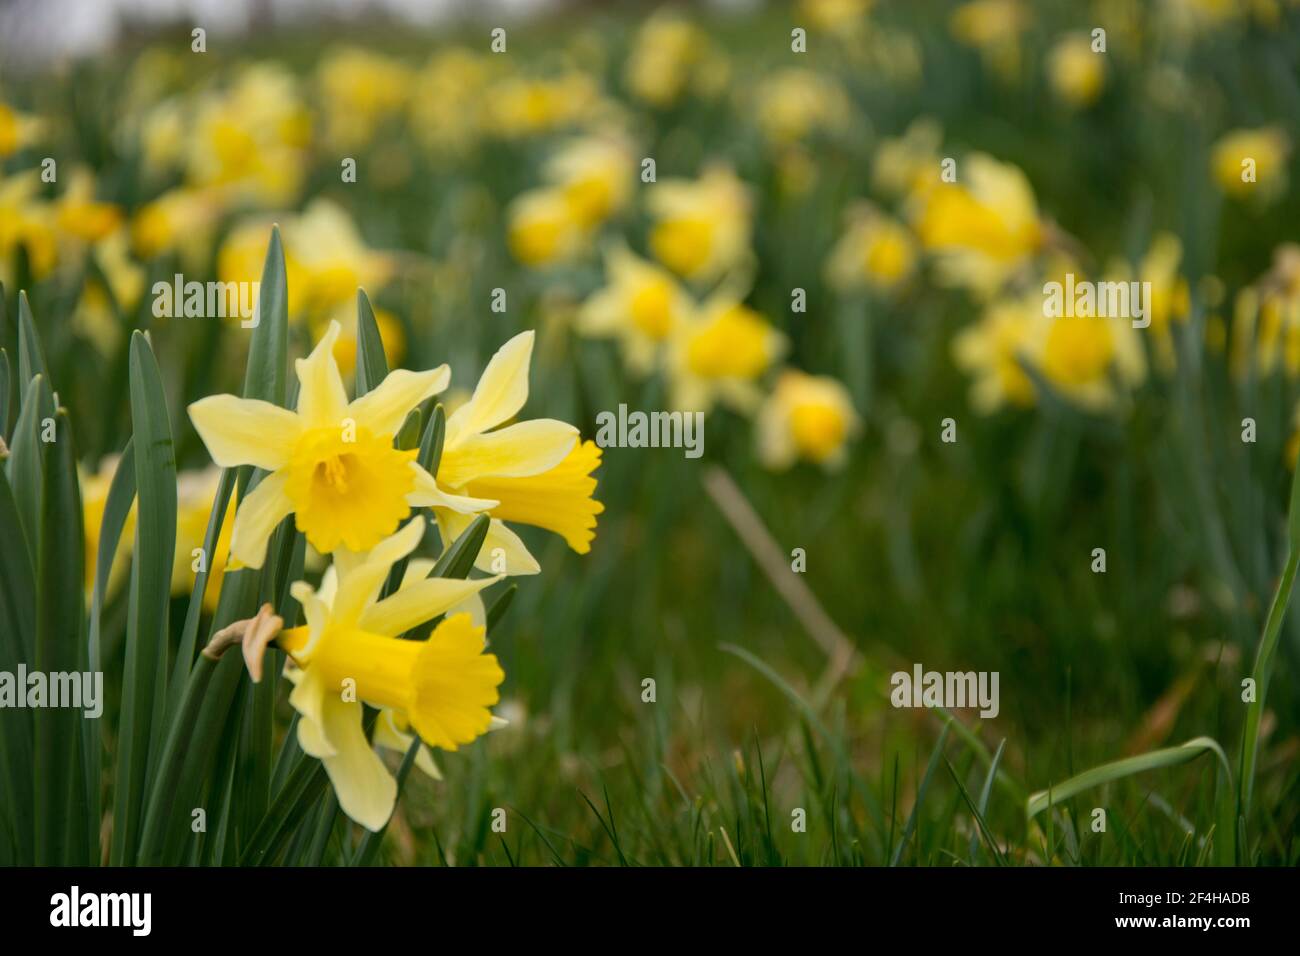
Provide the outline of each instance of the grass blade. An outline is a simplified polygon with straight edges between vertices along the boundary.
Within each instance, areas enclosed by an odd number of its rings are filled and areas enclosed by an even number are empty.
[[[137,331],[131,341],[130,388],[138,498],[135,556],[132,570],[117,777],[114,806],[114,830],[111,861],[119,866],[132,864],[140,835],[152,741],[151,728],[159,727],[165,703],[168,613],[176,529],[177,488],[171,432],[159,368],[146,337]]]
[[[932,752],[924,775],[918,789],[916,800],[907,820],[890,862],[891,866],[898,866],[914,831],[932,779],[942,757],[951,722],[945,724]]]
[[[364,290],[357,289],[357,324],[356,339],[357,345],[355,383],[356,397],[360,397],[377,387],[388,374],[389,369],[376,319],[370,302]]]
[[[54,436],[45,466],[37,566],[36,669],[47,675],[52,693],[55,674],[78,674],[85,671],[85,646],[82,639],[83,613],[84,550],[81,500],[71,430],[65,410],[56,413]],[[96,722],[83,718],[83,711],[67,706],[39,707],[35,716],[36,865],[67,865],[88,863],[86,787],[78,735],[98,728]]]

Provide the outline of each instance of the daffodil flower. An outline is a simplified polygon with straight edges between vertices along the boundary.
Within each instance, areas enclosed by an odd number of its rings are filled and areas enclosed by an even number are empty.
[[[709,412],[718,400],[743,414],[753,413],[761,400],[761,393],[756,383],[773,362],[786,351],[786,339],[763,316],[744,304],[734,288],[723,287],[702,306],[696,318],[685,325],[673,339],[668,350],[667,366],[671,381],[671,402],[679,410]]]
[[[293,584],[290,591],[302,606],[308,624],[280,633],[277,644],[290,656],[285,673],[295,686],[288,700],[299,713],[298,740],[304,752],[323,761],[341,807],[350,818],[376,832],[388,821],[397,797],[396,781],[365,735],[362,703],[383,709],[375,730],[375,744],[400,746],[415,733],[428,745],[454,751],[492,728],[491,706],[497,703],[504,674],[495,656],[485,652],[485,631],[467,612],[448,615],[425,641],[403,640],[401,634],[456,607],[501,577],[468,580],[425,577],[431,565],[423,562],[406,574],[398,590],[382,600],[376,600],[394,562],[410,554],[424,536],[425,520],[419,515],[395,534],[379,542],[366,556],[331,566],[317,591],[304,581]],[[438,775],[430,758],[422,758],[424,771]]]
[[[319,553],[331,553],[343,547],[352,552],[365,552],[396,528],[415,506],[437,506],[451,513],[485,511],[498,502],[444,494],[432,476],[415,461],[416,452],[394,449],[392,439],[410,410],[447,387],[450,375],[446,365],[424,372],[395,369],[371,392],[349,403],[332,349],[341,329],[333,322],[308,358],[296,361],[300,390],[296,413],[264,401],[225,395],[211,396],[189,405],[189,415],[215,462],[224,468],[250,464],[268,472],[239,505],[232,536],[231,555],[242,566],[261,568],[270,534],[285,517],[293,513],[297,527]]]
[[[594,337],[615,337],[619,339],[627,363],[635,374],[644,375],[652,370],[660,354],[661,348],[670,337],[693,313],[695,303],[669,271],[637,256],[624,245],[614,245],[605,254],[608,284],[591,295],[583,305],[577,317],[576,328],[580,333]]]
[[[503,521],[516,520],[560,533],[580,553],[587,549],[601,504],[590,499],[597,483],[589,475],[600,462],[600,450],[592,443],[579,444],[577,428],[553,419],[529,420],[497,428],[518,413],[528,396],[528,378],[534,335],[530,330],[513,337],[493,356],[469,401],[454,412],[447,421],[444,447],[437,478],[440,486],[469,495],[494,498],[489,531],[475,563],[480,570],[513,574],[535,574],[541,569],[518,536]],[[467,512],[439,506],[434,510],[445,540],[455,540],[473,518]]]

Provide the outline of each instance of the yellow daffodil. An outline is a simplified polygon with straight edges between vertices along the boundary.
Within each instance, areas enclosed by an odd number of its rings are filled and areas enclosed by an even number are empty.
[[[848,228],[832,250],[826,269],[828,281],[841,291],[869,288],[884,291],[891,290],[907,279],[914,272],[917,254],[915,239],[905,226],[867,203],[850,213]]]
[[[382,289],[396,271],[395,256],[389,252],[373,250],[366,244],[354,221],[343,208],[330,200],[318,199],[284,222],[282,231],[290,322],[305,321],[314,333],[323,334],[330,321],[337,321],[342,329],[335,345],[335,356],[345,377],[351,375],[355,366],[356,342],[356,290],[361,287],[373,293]],[[223,242],[217,258],[218,275],[223,282],[258,282],[263,265],[270,222],[259,216],[232,229]],[[389,361],[400,362],[406,344],[400,323],[390,314],[376,308],[375,315]]]
[[[750,254],[749,245],[752,222],[751,201],[745,185],[727,167],[715,166],[706,170],[698,180],[669,179],[652,186],[647,203],[648,209],[655,222],[649,237],[650,248],[657,259],[678,274],[693,281],[710,282],[737,266]]]
[[[1047,72],[1053,91],[1060,100],[1071,107],[1087,107],[1097,100],[1105,84],[1106,75],[1105,54],[1092,51],[1092,40],[1086,34],[1071,34],[1058,41],[1047,55]]]
[[[377,600],[393,564],[413,551],[424,535],[425,520],[418,516],[396,533],[378,542],[370,553],[334,565],[318,592],[305,582],[295,582],[290,591],[302,606],[307,624],[281,633],[278,642],[291,658],[285,672],[295,686],[288,700],[299,714],[298,741],[304,752],[322,761],[345,814],[369,830],[378,832],[388,821],[397,797],[396,781],[367,739],[363,725],[363,703],[382,709],[380,721],[396,732],[413,729],[427,745],[453,751],[491,729],[490,707],[498,702],[503,673],[494,655],[485,653],[484,628],[474,625],[468,613],[451,614],[423,641],[400,639],[405,632],[439,616],[500,578],[469,580],[422,577],[408,572],[395,594]]]
[[[478,145],[487,130],[485,98],[496,68],[492,55],[454,47],[434,54],[415,78],[409,106],[413,130],[426,147],[439,154],[462,156]]]
[[[297,197],[305,171],[306,148],[310,134],[310,117],[298,94],[296,77],[286,68],[278,65],[261,64],[244,69],[229,90],[206,92],[195,106],[191,132],[187,137],[186,172],[189,185],[217,191],[233,202],[249,201],[272,207],[288,205]]]
[[[228,561],[238,498],[233,494],[229,500],[213,553],[209,555],[203,551],[215,496],[221,475],[220,468],[210,467],[201,471],[182,472],[177,478],[177,512],[176,541],[172,577],[172,595],[187,595],[192,592],[199,568],[207,568],[208,576],[203,603],[204,610],[210,613],[215,611]]]
[[[92,253],[103,279],[88,273],[72,322],[74,328],[89,339],[103,355],[108,356],[120,343],[124,330],[114,305],[128,316],[139,302],[144,291],[146,278],[145,270],[129,255],[130,241],[127,228],[123,226],[96,244]]]
[[[760,408],[756,419],[759,456],[765,467],[784,470],[801,458],[829,468],[843,465],[846,442],[860,429],[860,423],[847,390],[835,379],[823,376],[813,376],[794,369],[787,369],[778,377],[774,390]]]
[[[804,139],[816,132],[841,132],[849,126],[854,115],[851,102],[841,86],[831,78],[808,69],[785,69],[777,72],[759,83],[755,95],[759,125],[768,140],[776,145],[787,145]]]
[[[980,413],[987,414],[1007,405],[1025,407],[1033,405],[1036,398],[1035,385],[1022,364],[1026,361],[1042,317],[1042,300],[1032,295],[1021,299],[1000,300],[988,306],[979,321],[959,332],[953,341],[953,357],[958,366],[974,378],[970,391],[970,404]]]
[[[586,247],[587,234],[564,192],[556,187],[529,190],[515,198],[507,210],[507,242],[512,253],[519,262],[532,267],[544,267],[570,261]]]
[[[865,23],[867,15],[874,5],[874,0],[800,0],[799,9],[805,18],[815,27],[846,39],[853,39],[859,36]]]
[[[1015,79],[1020,66],[1020,37],[1028,25],[1029,13],[1019,0],[972,0],[959,6],[952,14],[948,23],[954,39],[978,50],[981,56],[1001,79],[1009,82]]]
[[[392,255],[375,251],[366,245],[354,221],[342,207],[328,200],[318,199],[309,204],[303,212],[286,223],[284,229],[285,247],[293,249],[295,260],[305,284],[303,299],[304,308],[310,313],[330,316],[340,305],[355,310],[356,290],[362,288],[376,290],[388,281],[395,269]]]
[[[1136,277],[1124,264],[1113,265],[1107,275],[1107,281],[1136,281],[1149,283],[1148,316],[1150,323],[1147,333],[1151,336],[1157,360],[1166,371],[1172,369],[1175,357],[1171,329],[1174,322],[1185,322],[1190,312],[1189,284],[1179,271],[1183,247],[1176,236],[1162,232],[1153,238],[1149,249],[1139,264]]]
[[[584,125],[611,108],[601,97],[598,82],[586,73],[571,71],[554,77],[538,78],[509,75],[493,83],[483,97],[484,119],[489,129],[497,135],[512,139],[538,135]]]
[[[1224,192],[1235,199],[1253,197],[1262,202],[1269,202],[1281,196],[1287,190],[1286,161],[1290,151],[1290,140],[1278,126],[1234,130],[1217,141],[1212,148],[1211,163],[1215,180]]]
[[[345,48],[328,53],[317,67],[317,78],[326,119],[326,138],[335,146],[346,149],[365,145],[374,137],[381,124],[401,112],[405,107],[411,86],[412,74],[409,68],[395,59],[359,48]]]
[[[659,13],[649,17],[639,29],[626,64],[625,77],[627,86],[635,97],[655,107],[664,108],[671,106],[688,92],[711,93],[725,81],[726,67],[720,51],[713,48],[704,32],[690,21],[675,15]]]
[[[221,206],[210,192],[185,188],[178,188],[169,191],[142,206],[136,213],[131,222],[132,245],[137,255],[146,259],[178,249],[187,260],[197,260],[205,257],[211,236],[221,212]]]
[[[1045,232],[1039,217],[1033,189],[1024,173],[1016,167],[982,154],[973,154],[958,165],[958,182],[933,185],[914,198],[914,227],[923,247],[938,256],[939,273],[946,283],[970,289],[980,295],[989,296],[1043,247]]]
[[[95,181],[90,169],[80,168],[72,172],[66,192],[55,202],[55,221],[58,228],[63,234],[80,243],[94,243],[114,232],[122,221],[122,211],[116,204],[95,200]]]
[[[395,529],[413,506],[439,506],[452,511],[482,512],[498,503],[444,494],[430,475],[414,461],[415,452],[395,450],[392,438],[409,412],[423,400],[444,390],[451,376],[446,366],[423,372],[393,370],[373,391],[349,403],[333,351],[340,327],[334,322],[308,358],[296,361],[300,389],[296,413],[263,401],[218,394],[190,404],[189,415],[215,462],[222,467],[253,465],[268,472],[239,505],[232,536],[231,555],[240,565],[261,568],[269,536],[282,519],[291,514],[311,545],[320,553],[366,551]]]
[[[872,178],[873,189],[888,197],[895,198],[914,193],[922,193],[928,185],[939,182],[940,170],[939,150],[943,135],[941,126],[934,119],[923,117],[913,121],[901,136],[883,139],[877,150],[873,161]]]
[[[738,411],[748,413],[756,408],[761,398],[756,381],[785,352],[785,338],[753,309],[741,303],[734,294],[723,289],[703,305],[694,319],[683,327],[670,344],[668,363],[673,407],[680,410],[708,412],[718,400]]]
[[[1135,331],[1129,320],[1094,316],[1062,316],[1046,320],[1046,330],[1040,342],[1036,362],[1044,377],[1054,390],[1083,409],[1095,412],[1109,411],[1117,406],[1124,390],[1140,382],[1145,373],[1145,365]]]
[[[40,133],[42,126],[41,121],[29,115],[19,112],[0,100],[0,159],[6,158],[33,142]]]
[[[659,266],[642,259],[622,245],[614,245],[606,253],[607,286],[591,295],[579,311],[576,327],[581,334],[597,337],[617,337],[629,366],[637,375],[651,371],[662,346],[691,315],[695,304],[671,273]]]
[[[87,595],[91,594],[96,577],[98,549],[109,491],[119,462],[118,456],[114,455],[101,460],[97,471],[92,473],[79,469],[79,481],[83,513],[85,590]],[[106,594],[115,591],[123,581],[128,570],[134,538],[136,510],[133,504],[124,523],[108,576]]]
[[[572,217],[583,230],[591,231],[625,208],[631,195],[635,168],[633,157],[627,145],[617,138],[592,136],[574,140],[562,147],[546,164],[544,178],[558,189],[569,204]]]
[[[443,451],[437,474],[438,485],[458,493],[495,499],[488,511],[492,518],[487,537],[475,563],[480,570],[515,575],[536,573],[541,569],[520,538],[504,522],[511,519],[561,533],[575,550],[584,552],[601,505],[591,499],[596,481],[588,476],[600,462],[600,451],[593,444],[579,445],[577,428],[555,419],[529,420],[499,427],[515,416],[526,402],[534,334],[529,330],[510,339],[490,360],[470,399],[448,416]],[[434,509],[445,543],[455,540],[473,518],[469,512],[440,507]],[[480,493],[469,489],[494,489],[502,495]]]
[[[1265,377],[1277,370],[1280,362],[1286,374],[1293,378],[1300,374],[1300,246],[1287,242],[1275,250],[1271,268],[1264,276],[1238,293],[1234,312],[1231,366],[1234,377],[1242,379],[1252,367]]]
[[[9,269],[19,246],[25,249],[33,274],[39,279],[50,273],[58,262],[58,244],[54,218],[48,205],[41,200],[39,174],[34,169],[5,178],[0,173],[0,281],[11,282]]]

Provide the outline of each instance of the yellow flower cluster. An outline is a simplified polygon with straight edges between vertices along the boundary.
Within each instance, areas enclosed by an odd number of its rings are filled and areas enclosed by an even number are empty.
[[[333,322],[309,356],[297,361],[298,401],[293,411],[264,402],[218,394],[191,404],[189,416],[217,465],[226,468],[253,465],[261,476],[238,506],[219,550],[230,554],[228,567],[262,567],[271,533],[289,515],[314,550],[333,559],[318,589],[300,581],[292,588],[308,623],[281,636],[280,645],[290,654],[291,703],[300,715],[297,738],[304,751],[323,760],[345,813],[373,831],[383,828],[396,800],[396,784],[363,732],[361,702],[383,709],[374,743],[405,750],[416,733],[427,745],[453,751],[489,729],[503,674],[493,655],[484,653],[483,608],[476,594],[507,575],[536,574],[541,566],[507,522],[535,525],[557,533],[578,553],[588,552],[602,505],[593,499],[601,451],[591,442],[581,442],[574,426],[548,418],[513,422],[527,399],[533,334],[525,332],[508,341],[490,361],[471,397],[449,416],[436,475],[424,470],[412,452],[394,448],[395,432],[415,406],[448,388],[451,373],[446,365],[423,372],[394,369],[372,392],[349,402],[334,351],[341,327]],[[425,519],[416,508],[430,508],[447,546],[481,513],[489,516],[488,531],[474,564],[491,576],[469,580],[431,578],[432,561],[412,559],[399,588],[387,597],[378,596],[393,564],[411,554],[424,538]],[[452,611],[425,642],[399,640],[405,631]],[[97,487],[87,498],[87,509],[104,507]],[[197,526],[182,510],[180,537]],[[437,774],[426,754],[419,765]]]

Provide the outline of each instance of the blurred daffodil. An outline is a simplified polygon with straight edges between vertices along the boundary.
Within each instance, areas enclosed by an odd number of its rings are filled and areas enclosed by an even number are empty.
[[[847,94],[835,79],[811,70],[794,68],[778,71],[759,83],[755,92],[758,122],[765,136],[775,145],[784,146],[804,139],[817,132],[835,133],[845,130],[853,119],[853,109]]]
[[[122,210],[117,205],[95,199],[95,180],[92,172],[84,167],[72,171],[67,189],[55,204],[55,222],[61,233],[79,243],[95,243],[116,231],[123,220]]]
[[[1014,80],[1020,68],[1020,39],[1029,22],[1029,15],[1025,6],[1018,0],[970,0],[957,8],[951,15],[949,22],[950,31],[955,39],[978,50],[982,57],[1000,78],[1006,81]]]
[[[1237,294],[1234,311],[1231,368],[1235,378],[1242,379],[1253,369],[1263,376],[1271,375],[1281,366],[1289,378],[1300,376],[1300,246],[1287,242],[1275,250],[1270,271]]]
[[[875,154],[872,172],[872,187],[886,197],[897,198],[913,193],[923,193],[927,185],[939,182],[940,166],[939,148],[944,134],[938,122],[929,117],[914,119],[901,136],[883,139]]]
[[[317,67],[316,75],[325,119],[325,138],[337,147],[348,149],[366,145],[376,134],[383,123],[401,113],[405,108],[412,84],[412,71],[398,60],[362,48],[348,47],[328,52]]]
[[[786,369],[778,377],[773,391],[760,408],[757,417],[758,455],[766,468],[785,469],[801,458],[832,469],[843,464],[847,442],[861,427],[848,392],[840,382],[826,376],[813,376],[794,369]]]
[[[297,198],[305,172],[306,150],[310,137],[310,115],[298,92],[297,78],[284,66],[263,62],[242,71],[229,89],[207,91],[199,97],[186,143],[186,176],[190,185],[211,190],[229,202],[253,202],[274,208],[286,205]]]
[[[1060,100],[1071,107],[1087,107],[1096,101],[1104,88],[1106,77],[1105,54],[1093,51],[1091,38],[1084,34],[1069,34],[1058,41],[1047,54],[1047,72],[1053,91]]]
[[[828,281],[838,290],[847,291],[865,288],[887,291],[894,289],[914,272],[917,255],[916,242],[906,226],[865,203],[851,212],[848,227],[831,252],[826,269]]]
[[[1212,148],[1211,161],[1214,177],[1220,188],[1229,196],[1240,199],[1252,197],[1261,202],[1269,202],[1284,194],[1287,185],[1286,161],[1290,151],[1290,140],[1278,126],[1242,129],[1230,132],[1217,141]]]
[[[655,222],[649,237],[650,247],[656,258],[678,274],[693,281],[710,282],[741,263],[750,253],[749,245],[752,222],[751,202],[746,186],[725,166],[712,166],[697,180],[668,179],[652,187],[647,203],[648,209]]]
[[[209,613],[215,612],[228,560],[238,498],[233,493],[228,503],[213,551],[209,555],[205,548],[207,530],[221,473],[215,466],[199,471],[188,471],[178,474],[176,540],[172,577],[172,594],[185,595],[192,592],[198,571],[207,569],[208,577],[203,600],[203,609]]]
[[[673,407],[679,410],[709,412],[718,400],[743,414],[756,410],[761,396],[756,382],[786,350],[786,340],[762,315],[742,303],[734,293],[723,289],[702,305],[696,316],[677,333],[670,344],[668,363]]]
[[[629,147],[619,138],[590,136],[569,141],[545,165],[544,177],[561,192],[568,204],[573,218],[582,229],[592,231],[625,208],[632,193],[634,162]]]
[[[1186,322],[1190,311],[1190,297],[1188,283],[1181,273],[1182,246],[1177,237],[1169,233],[1161,233],[1153,237],[1150,247],[1139,263],[1135,277],[1123,263],[1113,265],[1108,272],[1107,281],[1135,281],[1149,283],[1148,316],[1150,322],[1148,333],[1152,339],[1157,362],[1165,371],[1173,368],[1175,357],[1172,335],[1172,324]]]
[[[513,200],[507,210],[507,242],[511,252],[521,264],[538,268],[552,266],[570,261],[586,248],[588,240],[587,232],[575,215],[574,207],[560,188],[539,188],[524,192]]]
[[[18,111],[0,100],[0,159],[6,158],[35,141],[40,134],[43,124],[38,118]]]
[[[579,311],[576,326],[581,334],[597,337],[614,337],[618,339],[629,367],[637,374],[644,375],[652,369],[662,347],[692,314],[694,303],[672,274],[660,266],[642,259],[622,245],[614,245],[605,253],[607,285],[590,296]]]
[[[690,93],[709,94],[716,92],[726,81],[728,69],[721,51],[714,48],[703,30],[685,18],[671,13],[657,13],[648,18],[639,29],[627,60],[625,76],[627,85],[633,96],[654,107],[668,108]]]
[[[333,351],[340,327],[334,322],[309,356],[296,362],[300,389],[296,413],[263,401],[224,395],[210,396],[189,405],[189,415],[215,462],[222,467],[253,465],[268,472],[239,505],[233,531],[230,554],[240,565],[261,568],[269,536],[282,519],[293,513],[298,528],[317,551],[328,554],[342,548],[355,552],[366,551],[395,529],[412,507],[436,505],[452,511],[478,512],[497,503],[445,494],[430,475],[414,461],[415,451],[395,450],[392,439],[409,412],[423,400],[444,390],[450,378],[446,365],[424,372],[394,370],[373,390],[349,404]]]
[[[984,154],[973,154],[960,163],[958,182],[933,184],[914,198],[914,227],[923,247],[937,256],[940,274],[947,284],[963,287],[988,297],[1042,248],[1046,233],[1039,216],[1033,189],[1024,173],[1012,164],[1002,163]]]
[[[973,377],[970,393],[970,404],[980,413],[987,414],[1006,406],[1028,407],[1034,404],[1037,395],[1034,383],[1024,367],[1042,317],[1042,302],[1040,297],[1033,295],[1024,298],[999,300],[986,307],[980,319],[957,334],[953,341],[953,356],[957,366]]]
[[[39,175],[35,170],[28,170],[6,178],[0,172],[0,281],[10,282],[13,259],[20,248],[25,250],[31,270],[38,279],[52,272],[58,261],[58,238],[55,226],[55,218],[48,204],[41,199]]]

